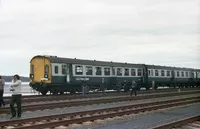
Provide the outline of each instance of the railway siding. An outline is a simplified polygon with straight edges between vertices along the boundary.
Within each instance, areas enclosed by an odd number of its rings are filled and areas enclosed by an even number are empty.
[[[22,123],[27,123],[32,122],[31,126],[21,127],[18,128],[31,128],[36,129],[50,127],[56,127],[62,125],[67,125],[75,123],[80,123],[88,121],[92,121],[100,119],[110,118],[114,117],[119,116],[129,115],[133,113],[136,114],[140,112],[150,111],[174,106],[188,104],[193,103],[200,102],[200,100],[199,99],[195,99],[189,98],[185,100],[182,100],[166,101],[160,102],[149,103],[134,105],[117,107],[113,108],[109,108],[94,110],[86,111],[82,112],[78,112],[67,114],[57,115],[44,117],[18,120],[1,122],[2,127],[3,126],[10,125],[19,125],[19,123],[23,125],[25,125]],[[34,122],[39,121],[40,121],[43,120],[44,122],[43,124],[41,123],[37,125]]]
[[[134,97],[127,96],[123,96],[118,98],[117,97],[105,98],[102,99],[102,98],[91,99],[78,101],[79,100],[63,102],[45,103],[36,104],[28,105],[23,105],[23,111],[31,111],[42,110],[58,108],[62,108],[76,106],[80,106],[96,104],[108,103],[126,101],[133,101],[146,99],[151,98],[167,97],[171,96],[175,97],[176,96],[186,95],[190,95],[199,93],[199,91],[193,91],[195,92],[190,92],[172,93],[166,93],[152,94],[145,96],[145,95]],[[0,113],[4,113],[9,112],[9,107],[5,107],[7,108],[2,109]]]
[[[69,107],[59,108],[59,106],[56,108],[54,108],[51,110],[46,109],[42,111],[26,112],[24,112],[22,118],[20,119],[25,119],[29,118],[40,117],[47,115],[57,115],[66,113],[67,110],[68,112],[68,113],[85,112],[86,112],[90,110],[97,110],[105,108],[113,108],[119,106],[128,106],[133,104],[138,105],[136,104],[140,104],[141,107],[149,104],[153,102],[169,101],[173,99],[178,99],[183,101],[184,100],[188,97],[189,97],[192,99],[197,99],[197,103],[198,102],[200,98],[198,94],[199,92],[200,91],[195,91],[196,94],[192,94],[192,92],[188,95],[184,95],[184,92],[178,92],[174,93],[175,96],[170,95],[170,97],[161,97],[163,95],[162,93],[156,94],[153,95],[155,96],[154,98],[152,97],[146,96],[146,99],[142,97],[144,97],[146,95],[140,95],[135,97],[125,96],[119,99],[125,98],[123,102],[119,100],[118,102],[113,101],[114,97],[111,97],[111,101],[110,99],[107,103],[105,99],[105,98],[101,100],[103,102],[98,103],[91,105],[92,103],[88,105],[84,106],[80,104],[77,108],[77,105],[73,107]],[[8,120],[9,116],[10,115],[4,114],[6,115],[0,115],[0,121],[3,121]],[[144,99],[139,100],[137,99],[141,97],[143,98]],[[86,99],[93,100],[89,98],[88,98]],[[13,121],[14,120],[15,122],[15,119],[11,120]],[[69,106],[73,106],[71,105],[69,104]],[[152,99],[147,99],[150,98]],[[160,94],[161,96],[159,96]]]

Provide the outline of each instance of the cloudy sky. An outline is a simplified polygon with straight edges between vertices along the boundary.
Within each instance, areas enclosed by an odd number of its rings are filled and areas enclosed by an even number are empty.
[[[200,68],[200,0],[69,0],[0,0],[0,75],[12,75],[17,73],[23,76],[29,76],[29,63],[32,57],[36,55],[54,55],[62,57],[110,61],[151,64],[195,68]]]

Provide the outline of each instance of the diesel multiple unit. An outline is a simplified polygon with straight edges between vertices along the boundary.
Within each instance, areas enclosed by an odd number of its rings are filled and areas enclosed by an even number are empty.
[[[184,68],[173,67],[152,65],[124,63],[110,62],[91,60],[87,60],[67,58],[63,58],[55,56],[43,56],[39,55],[32,58],[30,62],[30,86],[34,89],[40,92],[44,95],[49,91],[54,94],[68,92],[74,93],[81,90],[81,87],[85,82],[90,89],[98,89],[103,86],[106,89],[115,89],[118,87],[123,88],[124,84],[131,86],[131,82],[134,81],[137,83],[138,90],[142,87],[149,89],[154,83],[156,89],[158,86],[162,86],[177,87],[175,86],[184,87],[189,87],[200,86],[200,69]]]

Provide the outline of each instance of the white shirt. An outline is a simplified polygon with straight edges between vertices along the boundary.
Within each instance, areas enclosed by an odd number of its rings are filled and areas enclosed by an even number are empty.
[[[15,80],[17,81],[12,80],[11,85],[12,90],[13,89],[12,93],[13,95],[20,94],[21,94],[21,80]]]

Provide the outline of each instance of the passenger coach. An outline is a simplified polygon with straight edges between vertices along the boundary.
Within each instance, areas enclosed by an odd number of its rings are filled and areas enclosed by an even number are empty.
[[[155,84],[155,88],[161,85],[171,86],[175,87],[176,86],[200,86],[200,70],[198,70],[187,68],[180,68],[160,66],[149,65],[141,64],[117,63],[118,62],[108,62],[92,60],[83,60],[79,59],[63,58],[55,56],[43,56],[39,55],[32,58],[30,62],[30,86],[40,92],[44,95],[49,91],[54,94],[68,92],[74,93],[81,90],[81,84],[86,83],[89,87],[89,89],[98,89],[103,86],[106,89],[114,89],[118,88],[122,89],[124,84],[128,85],[129,88],[133,80],[137,82],[138,88],[144,87],[148,89],[152,86],[152,82],[156,83]]]

